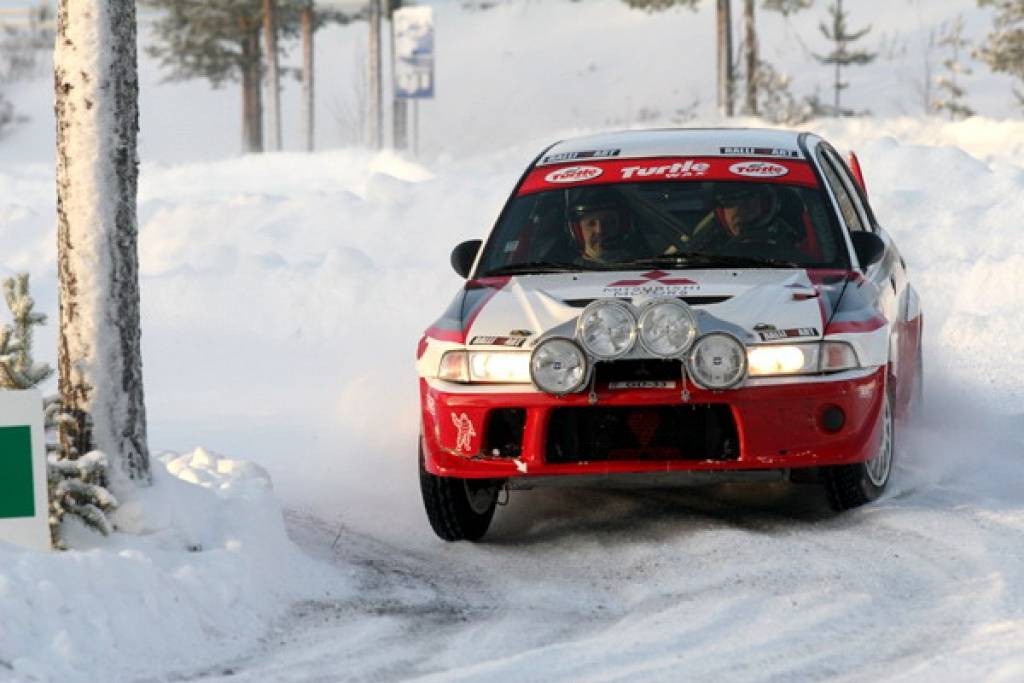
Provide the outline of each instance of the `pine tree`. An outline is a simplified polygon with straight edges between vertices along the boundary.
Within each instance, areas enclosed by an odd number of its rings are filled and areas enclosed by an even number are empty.
[[[242,82],[242,147],[245,152],[261,152],[264,147],[261,85],[264,69],[261,35],[264,25],[264,1],[258,0],[140,0],[141,5],[164,11],[152,24],[154,41],[146,50],[169,71],[168,80],[206,79],[216,88],[231,82]],[[283,39],[295,38],[301,30],[302,12],[307,6],[306,0],[277,0],[275,4],[278,36]],[[320,11],[315,13],[314,29],[329,21],[346,22],[359,16],[333,12]],[[278,43],[278,49],[283,51],[282,43]]]
[[[763,5],[764,9],[777,12],[787,17],[812,6],[814,0],[764,0]]]
[[[58,36],[54,55],[57,133],[57,198],[60,323],[58,350],[59,387],[65,411],[75,426],[61,431],[65,452],[78,456],[98,448],[109,455],[130,478],[147,483],[150,478],[142,377],[137,240],[138,124],[138,84],[135,0],[61,0],[58,9]]]
[[[53,375],[53,370],[48,364],[37,364],[32,358],[33,328],[45,324],[47,316],[34,311],[34,300],[29,294],[29,274],[21,274],[14,278],[8,278],[3,281],[3,292],[6,303],[13,316],[13,325],[0,325],[0,390],[23,390],[35,387]]]
[[[666,10],[676,6],[682,6],[694,9],[700,0],[623,0],[623,2],[632,8],[644,10],[648,12],[653,12]]]
[[[843,81],[841,77],[841,69],[848,66],[869,64],[877,57],[877,53],[850,49],[850,45],[866,35],[871,29],[870,25],[860,30],[851,32],[847,28],[847,14],[843,9],[843,0],[834,0],[834,4],[828,8],[832,23],[829,25],[822,22],[819,26],[821,32],[826,38],[834,43],[834,49],[826,55],[814,55],[815,59],[821,63],[834,65],[834,114],[838,116],[853,115],[853,111],[841,109],[841,91],[849,87],[849,83]]]
[[[1024,83],[1024,0],[978,0],[979,7],[994,7],[996,11],[993,32],[988,35],[985,42],[976,52],[976,57],[982,60],[995,72],[1007,74]],[[1024,109],[1024,91],[1014,88],[1013,92],[1020,106]]]
[[[48,6],[42,5],[30,13],[28,27],[20,27],[0,25],[0,139],[4,136],[9,127],[27,120],[25,116],[16,112],[14,104],[3,92],[4,85],[42,75],[42,71],[38,57],[40,52],[52,49],[54,37],[52,29],[48,28],[51,17]]]
[[[961,51],[971,43],[962,37],[965,26],[963,16],[958,16],[956,20],[946,29],[938,42],[938,46],[948,48],[949,56],[941,62],[947,73],[936,77],[936,86],[942,94],[933,101],[934,111],[947,113],[952,120],[967,118],[974,115],[974,110],[963,102],[966,92],[962,85],[961,77],[971,75],[971,70],[960,62]]]

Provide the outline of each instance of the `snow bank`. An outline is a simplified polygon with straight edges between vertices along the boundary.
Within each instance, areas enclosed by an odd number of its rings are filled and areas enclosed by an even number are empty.
[[[214,662],[222,662],[247,651],[296,600],[348,595],[349,587],[301,553],[289,542],[267,473],[259,467],[197,449],[184,455],[165,453],[154,464],[154,486],[134,493],[119,489],[122,505],[114,519],[123,532],[104,538],[71,522],[67,538],[75,550],[61,553],[31,553],[0,544],[0,680],[86,681],[117,680],[197,669]]]

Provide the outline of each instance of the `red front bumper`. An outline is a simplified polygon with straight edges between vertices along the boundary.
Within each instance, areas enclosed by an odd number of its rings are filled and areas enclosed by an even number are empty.
[[[795,468],[860,462],[872,457],[881,433],[881,412],[885,389],[885,370],[880,367],[875,373],[856,379],[750,387],[724,392],[710,392],[691,386],[689,404],[719,404],[727,406],[735,423],[738,440],[738,456],[727,460],[615,460],[585,461],[566,463],[546,463],[546,441],[550,416],[554,409],[571,407],[584,408],[589,405],[586,392],[560,398],[541,393],[449,393],[432,387],[424,380],[420,380],[425,468],[435,475],[469,478],[494,478],[623,473]],[[525,408],[521,455],[515,458],[495,457],[483,453],[489,411],[501,408]],[[599,407],[627,407],[683,405],[678,389],[600,390]],[[840,430],[831,433],[822,426],[822,413],[830,406],[838,406],[846,417]]]

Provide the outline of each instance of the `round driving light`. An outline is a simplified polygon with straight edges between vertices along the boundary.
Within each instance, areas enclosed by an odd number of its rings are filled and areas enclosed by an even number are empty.
[[[689,354],[688,365],[692,378],[702,387],[715,390],[731,388],[744,379],[747,369],[747,354],[744,345],[732,335],[717,332],[708,334],[697,340]]]
[[[576,392],[582,388],[587,378],[587,363],[585,355],[578,345],[568,339],[552,338],[540,343],[533,351],[530,361],[530,375],[536,386],[545,392],[559,395]]]
[[[667,358],[681,355],[689,349],[697,334],[697,325],[696,318],[689,306],[677,299],[667,299],[654,302],[644,309],[639,321],[639,337],[644,348],[654,355]]]
[[[636,322],[631,309],[624,303],[611,300],[599,300],[587,305],[579,319],[577,329],[577,337],[588,353],[601,360],[609,360],[621,357],[631,350],[635,342],[637,334]]]

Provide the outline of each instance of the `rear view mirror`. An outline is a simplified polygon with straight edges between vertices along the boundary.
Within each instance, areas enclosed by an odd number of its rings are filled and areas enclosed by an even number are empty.
[[[463,278],[468,278],[470,271],[482,244],[482,240],[477,239],[463,242],[458,245],[453,249],[450,259],[452,267],[459,276]]]
[[[851,239],[856,254],[862,270],[877,262],[881,259],[885,250],[885,243],[877,234],[870,232],[857,231],[851,233]]]

